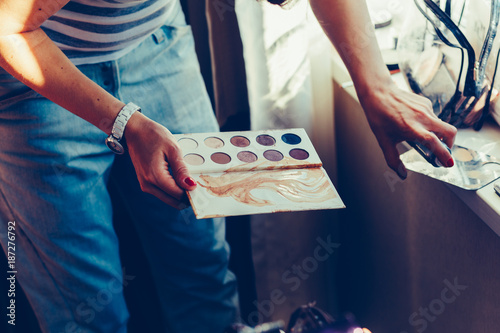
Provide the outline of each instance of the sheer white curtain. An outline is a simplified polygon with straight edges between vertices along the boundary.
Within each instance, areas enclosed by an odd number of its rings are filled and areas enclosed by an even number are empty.
[[[244,48],[244,54],[251,111],[252,129],[303,127],[310,130],[312,106],[311,91],[310,68],[308,57],[308,38],[307,33],[308,1],[299,1],[291,9],[283,9],[263,1],[236,0],[236,12]]]

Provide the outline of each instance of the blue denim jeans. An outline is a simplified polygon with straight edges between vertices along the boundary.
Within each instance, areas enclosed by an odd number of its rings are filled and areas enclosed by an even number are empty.
[[[56,333],[69,332],[126,332],[128,313],[122,291],[132,282],[122,271],[118,250],[117,238],[112,225],[113,213],[106,184],[112,180],[119,189],[127,212],[133,221],[152,272],[160,300],[163,319],[169,332],[188,333],[221,333],[224,327],[234,321],[237,314],[237,297],[235,276],[228,270],[229,249],[225,240],[223,219],[196,220],[190,208],[180,211],[171,208],[156,198],[141,191],[129,156],[116,157],[104,144],[106,135],[97,128],[28,89],[4,72],[0,73],[0,120],[0,242],[7,253],[7,221],[16,221],[16,257],[17,279],[26,293],[44,332]],[[116,61],[78,66],[82,72],[125,103],[131,101],[141,106],[145,115],[162,124],[173,133],[216,131],[217,125],[199,70],[190,27],[185,25],[183,16],[180,11],[177,18],[154,33],[135,50]]]

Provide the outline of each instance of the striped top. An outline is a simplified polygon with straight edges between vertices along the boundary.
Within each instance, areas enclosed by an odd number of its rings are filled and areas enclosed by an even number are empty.
[[[77,65],[95,63],[105,61],[116,60],[134,48],[154,31],[174,17],[181,8],[177,0],[71,0],[68,4],[43,23],[41,27],[63,52]]]

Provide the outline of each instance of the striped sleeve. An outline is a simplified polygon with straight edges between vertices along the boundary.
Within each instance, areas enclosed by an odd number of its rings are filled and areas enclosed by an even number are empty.
[[[180,6],[175,6],[175,0],[72,0],[64,7],[43,24],[42,28],[56,44],[75,64],[93,63],[116,59],[133,48],[166,22],[173,15],[173,11],[180,10]]]

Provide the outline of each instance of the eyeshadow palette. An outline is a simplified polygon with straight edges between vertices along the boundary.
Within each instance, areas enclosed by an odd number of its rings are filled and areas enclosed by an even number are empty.
[[[185,161],[193,178],[198,182],[196,189],[187,193],[197,218],[203,218],[291,211],[345,208],[343,203],[322,165],[321,161],[304,129],[279,130],[183,134],[174,135],[183,152]]]

